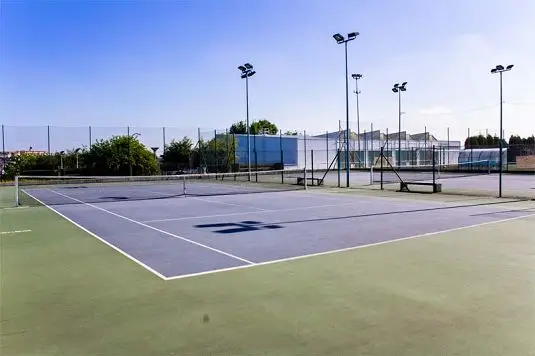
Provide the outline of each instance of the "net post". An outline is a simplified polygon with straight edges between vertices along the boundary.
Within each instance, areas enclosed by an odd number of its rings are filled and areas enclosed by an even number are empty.
[[[182,176],[183,193],[184,197],[185,196],[187,195],[186,186],[186,177]]]
[[[304,187],[305,192],[307,189],[307,170],[306,165],[303,171]]]
[[[19,193],[19,176],[15,176],[14,184],[15,186],[15,206],[20,206]]]

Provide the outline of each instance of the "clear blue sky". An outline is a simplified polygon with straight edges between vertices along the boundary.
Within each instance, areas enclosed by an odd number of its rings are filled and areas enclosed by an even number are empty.
[[[45,125],[81,127],[78,134],[86,136],[86,126],[175,127],[176,136],[193,133],[199,126],[204,131],[229,127],[234,122],[245,118],[244,82],[239,78],[238,65],[250,61],[258,72],[250,81],[251,119],[269,119],[283,129],[296,129],[316,133],[337,129],[339,120],[345,120],[344,49],[333,41],[332,34],[359,31],[361,35],[349,45],[349,71],[366,75],[361,83],[361,126],[397,131],[397,99],[389,89],[397,81],[409,81],[408,89],[403,98],[403,130],[422,133],[425,127],[440,138],[445,138],[446,128],[450,126],[452,138],[464,139],[467,130],[498,132],[498,78],[488,73],[495,64],[515,64],[515,70],[504,75],[507,124],[506,133],[531,134],[535,132],[535,98],[533,64],[535,57],[534,25],[535,0],[496,1],[427,0],[343,1],[286,0],[106,1],[0,1],[0,124],[5,124],[10,143],[31,129],[15,129],[11,126]],[[355,121],[355,96],[351,94],[351,121]],[[54,134],[72,136],[75,130],[58,130]],[[33,144],[42,148],[42,140]]]

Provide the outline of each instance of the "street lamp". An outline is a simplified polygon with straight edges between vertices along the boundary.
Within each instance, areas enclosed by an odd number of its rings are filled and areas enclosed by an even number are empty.
[[[66,151],[60,151],[60,175],[62,175],[63,177],[64,173],[63,156],[65,152]]]
[[[347,34],[347,40],[339,33],[334,34],[333,37],[336,40],[337,44],[344,44],[345,50],[345,68],[346,90],[346,181],[347,187],[349,187],[349,183],[350,167],[349,163],[350,159],[349,150],[349,141],[350,137],[349,130],[349,113],[348,80],[348,70],[347,47],[347,43],[355,39],[359,34],[359,32],[352,32]]]
[[[79,169],[79,153],[81,149],[82,148],[77,148],[76,150],[75,148],[76,162],[76,168]]]
[[[393,86],[392,90],[394,93],[398,93],[398,152],[397,167],[401,166],[401,92],[407,91],[406,90],[406,88],[407,82],[403,82],[402,84],[397,83]]]
[[[492,74],[500,73],[500,78],[499,82],[500,86],[500,131],[499,152],[499,197],[502,197],[502,184],[503,162],[503,151],[502,153],[503,147],[503,106],[502,83],[502,73],[509,71],[515,66],[511,64],[504,68],[504,65],[498,65],[494,68],[490,69]]]
[[[159,148],[160,147],[151,147],[152,152],[153,150],[154,158],[157,159],[157,157],[156,153]]]
[[[251,180],[251,165],[250,142],[250,135],[249,114],[249,110],[248,87],[248,79],[253,76],[256,72],[253,70],[253,66],[249,63],[245,63],[244,65],[240,65],[238,68],[241,72],[241,79],[245,79],[246,85],[246,115],[247,137],[247,143],[248,175],[248,179]]]
[[[359,160],[359,167],[360,165],[360,129],[359,108],[359,96],[360,92],[358,89],[358,79],[362,79],[363,75],[361,74],[352,74],[352,78],[355,79],[356,89],[354,92],[356,95],[356,107],[357,127],[357,135],[358,139],[357,144],[357,148]]]

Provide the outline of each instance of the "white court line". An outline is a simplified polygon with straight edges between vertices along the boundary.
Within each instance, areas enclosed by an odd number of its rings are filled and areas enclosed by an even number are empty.
[[[117,217],[158,232],[192,244],[212,251],[240,261],[251,265],[255,263],[254,262],[209,246],[166,231],[157,228],[113,212],[86,202],[76,199],[62,193],[57,192],[49,189],[53,193],[64,197],[82,204],[93,208]]]
[[[56,214],[72,224],[100,241],[113,249],[118,252],[125,257],[141,266],[165,281],[167,277],[166,277],[142,262],[133,257],[107,241],[97,235],[79,224],[45,203],[28,192],[23,190],[25,194],[26,194]]]
[[[4,231],[0,231],[0,235],[18,234],[23,233],[32,232],[32,230],[30,229],[23,229],[25,230],[20,230]]]
[[[351,251],[365,248],[378,246],[420,238],[435,236],[447,233],[480,227],[493,224],[507,222],[521,219],[535,216],[535,213],[523,216],[510,218],[488,222],[448,229],[440,231],[432,232],[416,235],[385,241],[339,249],[304,255],[263,262],[261,262],[251,265],[240,266],[214,270],[177,276],[169,277],[164,278],[166,281],[200,276],[242,269],[275,264],[293,261],[303,259]]]
[[[148,220],[142,222],[144,223],[151,223],[166,222],[188,220],[211,218],[246,215],[259,214],[272,213],[287,212],[316,209],[334,207],[338,207],[349,206],[353,205],[362,204],[362,202],[354,201],[356,202],[346,203],[332,204],[312,206],[301,207],[282,209],[272,210],[264,209],[260,211],[255,211],[241,212],[220,214],[206,215],[176,218],[160,219]]]

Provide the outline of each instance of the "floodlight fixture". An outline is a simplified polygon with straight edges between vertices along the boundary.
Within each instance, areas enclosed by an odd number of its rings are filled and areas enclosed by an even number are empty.
[[[511,64],[512,65],[508,65],[506,68],[506,70],[510,70],[515,66]]]
[[[241,71],[246,71],[246,67],[245,67],[241,65],[237,68]]]
[[[359,32],[352,32],[348,34],[348,40],[352,40],[356,38],[359,34]]]
[[[504,70],[504,69],[503,65],[497,65],[496,68],[498,70]]]
[[[251,69],[254,67],[249,63],[245,63],[244,65],[247,69]]]
[[[343,43],[345,39],[344,38],[340,33],[336,33],[333,37],[337,42],[338,43]]]

